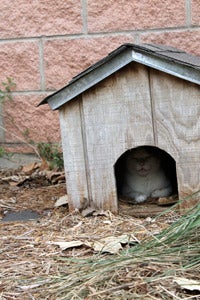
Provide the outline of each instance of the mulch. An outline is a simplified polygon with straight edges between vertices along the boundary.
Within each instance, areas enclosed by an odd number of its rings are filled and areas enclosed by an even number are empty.
[[[80,241],[97,241],[102,238],[110,236],[118,236],[124,234],[133,234],[138,242],[142,242],[146,238],[156,235],[179,218],[179,213],[172,211],[155,219],[152,216],[163,211],[154,203],[145,204],[146,208],[145,212],[141,213],[141,205],[135,206],[123,200],[120,201],[120,206],[119,215],[114,215],[110,212],[84,217],[79,211],[69,212],[67,205],[55,207],[55,204],[58,199],[66,194],[66,190],[65,181],[62,173],[54,172],[54,176],[45,170],[41,171],[36,168],[28,168],[28,173],[24,173],[23,169],[15,170],[2,170],[0,173],[0,212],[1,220],[9,211],[16,212],[27,210],[38,212],[39,216],[38,219],[26,221],[22,220],[7,222],[0,221],[0,248],[1,253],[0,276],[0,299],[4,300],[17,299],[52,299],[56,299],[47,295],[43,291],[43,286],[48,285],[48,278],[57,277],[70,272],[70,267],[57,257],[64,258],[70,257],[73,258],[86,258],[95,256],[96,254],[94,250],[85,246],[70,248],[63,251],[55,242],[82,240]],[[159,210],[150,215],[146,213],[152,205]]]

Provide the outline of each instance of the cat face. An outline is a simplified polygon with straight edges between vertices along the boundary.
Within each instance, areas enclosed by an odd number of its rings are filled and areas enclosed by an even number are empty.
[[[130,153],[127,158],[127,162],[126,165],[129,172],[136,174],[143,177],[147,176],[149,174],[158,170],[160,166],[160,159],[156,155],[151,152],[146,150],[147,149],[136,149]]]

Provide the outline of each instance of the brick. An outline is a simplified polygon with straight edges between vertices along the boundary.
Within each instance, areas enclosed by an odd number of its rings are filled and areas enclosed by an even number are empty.
[[[88,0],[88,28],[89,32],[129,30],[152,28],[158,28],[180,26],[184,25],[186,20],[185,0],[176,0],[178,1],[170,0],[163,1],[161,0],[153,0],[127,1],[123,0],[113,1],[102,0],[100,1]]]
[[[198,0],[192,0],[191,5],[192,9],[191,7],[191,13],[192,25],[200,25],[200,1]]]
[[[39,1],[15,0],[5,0],[0,3],[1,18],[0,29],[0,38],[25,37],[31,37],[45,35],[51,36],[52,35],[79,33],[82,31],[81,2],[80,0],[73,0],[61,1],[49,0],[47,1],[43,0]]]
[[[45,68],[46,88],[49,89],[57,89],[62,87],[66,85],[68,81],[72,79],[72,77],[76,75],[85,69],[105,56],[110,52],[122,44],[128,42],[134,42],[134,38],[130,35],[119,35],[117,36],[104,37],[96,38],[89,38],[66,40],[52,40],[45,43],[44,50],[44,64]]]
[[[192,30],[177,32],[178,31],[173,32],[157,33],[151,33],[145,34],[141,36],[141,42],[144,43],[150,43],[159,44],[170,45],[183,50],[187,52],[195,55],[200,56],[200,50],[199,46],[200,36],[200,29],[198,30]]]
[[[5,141],[9,143],[18,143],[22,140],[32,140],[35,142],[56,142],[60,141],[60,134],[58,112],[50,109],[48,105],[44,105],[39,107],[36,107],[39,102],[46,96],[42,95],[18,95],[13,97],[13,101],[5,102],[4,107],[4,125],[6,129],[5,137]]]
[[[5,81],[6,77],[12,77],[16,85],[16,89],[21,91],[25,90],[29,90],[40,89],[40,81],[39,58],[39,50],[37,42],[9,42],[5,43],[2,43],[0,49],[0,61],[1,69],[0,78],[0,82]]]

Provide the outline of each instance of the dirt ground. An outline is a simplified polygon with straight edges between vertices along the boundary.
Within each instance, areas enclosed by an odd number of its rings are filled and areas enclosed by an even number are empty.
[[[119,215],[115,216],[109,212],[100,212],[93,216],[85,217],[77,211],[69,213],[67,205],[55,207],[55,204],[58,199],[66,194],[66,190],[65,181],[61,173],[54,175],[32,168],[28,168],[28,170],[14,170],[0,171],[0,211],[1,215],[0,228],[0,251],[1,255],[0,274],[0,299],[4,300],[17,299],[52,299],[41,293],[41,288],[33,284],[37,278],[48,278],[48,276],[59,276],[67,271],[68,266],[61,261],[55,261],[55,257],[86,257],[95,255],[95,250],[87,246],[73,247],[63,250],[59,246],[59,242],[73,242],[71,241],[93,242],[109,236],[119,236],[125,234],[134,236],[136,241],[141,242],[144,238],[152,236],[158,233],[180,217],[176,212],[159,217],[155,220],[151,217],[149,206],[142,217],[141,209],[132,205],[123,201],[120,205]],[[15,212],[27,210],[36,211],[40,216],[37,220],[4,222],[3,218],[8,212],[13,211]]]

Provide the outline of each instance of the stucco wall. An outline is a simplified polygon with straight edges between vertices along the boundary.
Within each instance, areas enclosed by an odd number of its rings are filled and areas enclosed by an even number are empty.
[[[35,142],[44,141],[56,142],[60,140],[60,134],[58,112],[51,112],[47,105],[37,108],[36,105],[48,94],[64,86],[72,77],[103,57],[123,43],[127,42],[136,43],[158,43],[175,46],[192,54],[200,55],[200,0],[150,0],[131,1],[125,0],[64,0],[60,1],[50,0],[36,0],[32,1],[22,0],[0,0],[0,64],[1,68],[0,77],[0,82],[5,81],[6,77],[12,77],[16,85],[13,95],[13,101],[5,103],[3,109],[3,118],[1,114],[0,126],[5,127],[6,131],[0,130],[0,143],[6,143],[7,148],[15,152],[32,152],[32,148],[22,145],[22,140],[27,139]]]

